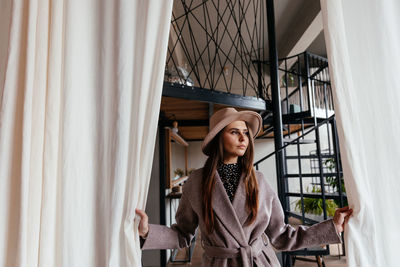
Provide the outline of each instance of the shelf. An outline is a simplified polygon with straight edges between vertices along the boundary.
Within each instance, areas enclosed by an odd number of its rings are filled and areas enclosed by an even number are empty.
[[[184,183],[188,177],[186,176],[188,172],[188,148],[189,144],[178,134],[172,131],[171,127],[164,127],[165,131],[165,154],[166,176],[166,189],[170,189],[173,187]],[[173,153],[172,144],[173,140],[177,144],[184,146],[184,155],[185,161],[184,172],[184,176],[175,180],[172,179],[172,155]]]
[[[169,193],[167,196],[166,194],[166,198],[173,199],[180,199],[182,195],[182,193],[180,192],[173,192]]]
[[[179,178],[175,180],[173,180],[171,181],[173,186],[176,186],[184,182],[188,179],[188,176],[184,176]]]
[[[171,139],[180,144],[186,147],[190,146],[189,145],[179,134],[172,131],[171,132]]]

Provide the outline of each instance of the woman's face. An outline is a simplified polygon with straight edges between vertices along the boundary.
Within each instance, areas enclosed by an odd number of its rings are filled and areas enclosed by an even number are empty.
[[[224,160],[234,159],[245,154],[247,148],[249,143],[249,133],[245,121],[234,121],[225,127],[222,133],[222,137],[224,150]]]

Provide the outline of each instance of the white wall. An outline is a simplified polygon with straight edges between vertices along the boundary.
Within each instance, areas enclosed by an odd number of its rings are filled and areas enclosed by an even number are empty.
[[[259,171],[261,171],[268,182],[277,193],[277,184],[276,173],[275,160],[275,156],[272,156],[261,163],[260,163],[259,167]],[[274,143],[274,139],[256,139],[255,141],[255,145],[254,162],[258,161],[259,160],[267,155],[271,153],[275,150]]]
[[[189,152],[188,156],[189,160],[189,167],[192,168],[199,169],[197,168],[202,168],[207,158],[207,156],[202,153],[201,148],[202,141],[191,141],[193,142],[189,142]]]

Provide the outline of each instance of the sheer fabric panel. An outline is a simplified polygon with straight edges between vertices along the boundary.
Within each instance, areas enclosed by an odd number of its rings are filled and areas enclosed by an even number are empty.
[[[5,0],[0,3],[0,206],[0,266],[140,266],[141,253],[134,219],[136,207],[144,208],[148,190],[158,119],[172,7],[172,0],[106,1],[9,1]]]
[[[395,0],[376,1],[372,0],[321,0],[325,35],[331,74],[334,87],[335,109],[337,117],[345,181],[350,204],[354,209],[354,217],[350,220],[346,233],[347,256],[348,266],[378,267],[397,266],[398,260],[400,233],[399,229],[400,199],[399,161],[400,157],[400,126],[399,122],[400,106],[400,84],[398,80],[400,69],[400,16],[400,2]]]

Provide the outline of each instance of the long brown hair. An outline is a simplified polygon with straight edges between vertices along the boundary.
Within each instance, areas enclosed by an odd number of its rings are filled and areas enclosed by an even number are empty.
[[[203,210],[202,210],[206,228],[210,234],[214,229],[214,221],[215,223],[213,208],[212,195],[215,184],[215,174],[219,165],[223,162],[223,158],[224,152],[222,136],[223,129],[216,135],[210,143],[210,154],[203,168],[202,190],[203,200]],[[246,123],[249,134],[249,144],[244,155],[238,158],[239,163],[242,167],[242,173],[245,173],[244,181],[246,189],[246,208],[249,213],[250,218],[247,224],[251,224],[256,220],[258,209],[258,185],[253,166],[254,152],[254,143],[251,130]]]

